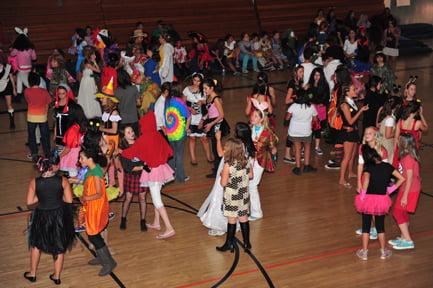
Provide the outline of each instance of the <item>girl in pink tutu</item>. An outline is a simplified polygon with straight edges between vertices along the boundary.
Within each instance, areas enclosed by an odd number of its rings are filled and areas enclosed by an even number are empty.
[[[421,181],[419,171],[419,155],[416,146],[416,140],[412,133],[402,133],[399,137],[399,141],[398,145],[399,151],[399,171],[402,171],[403,176],[406,178],[406,181],[400,190],[399,190],[392,215],[398,225],[401,232],[401,237],[396,237],[398,238],[387,242],[392,245],[394,249],[401,250],[408,249],[412,249],[415,247],[409,232],[409,217],[408,213],[415,213],[417,206],[421,190]]]
[[[149,188],[151,195],[153,204],[155,208],[155,217],[152,224],[146,224],[149,229],[161,230],[160,221],[161,217],[165,225],[165,229],[164,233],[158,235],[156,239],[163,239],[171,237],[176,234],[174,229],[170,221],[166,210],[162,202],[161,195],[161,189],[164,184],[170,181],[174,180],[173,174],[174,172],[167,163],[169,157],[173,157],[173,152],[167,141],[164,138],[156,129],[156,119],[153,111],[150,111],[141,118],[139,122],[141,129],[141,136],[128,148],[123,151],[122,157],[129,159],[137,159],[142,161],[150,168],[142,171],[140,178],[141,185]]]
[[[375,217],[376,227],[378,235],[381,253],[380,258],[385,260],[392,255],[391,251],[385,248],[385,231],[384,222],[385,216],[388,212],[392,204],[389,194],[396,190],[402,184],[405,179],[393,166],[387,163],[383,162],[376,149],[373,148],[368,145],[362,145],[362,153],[365,164],[365,168],[363,174],[364,181],[362,187],[361,193],[356,196],[355,201],[356,210],[362,214],[362,249],[357,250],[356,255],[363,260],[368,260],[368,243],[370,235],[370,227],[373,215]],[[392,175],[397,179],[395,184],[388,187]]]

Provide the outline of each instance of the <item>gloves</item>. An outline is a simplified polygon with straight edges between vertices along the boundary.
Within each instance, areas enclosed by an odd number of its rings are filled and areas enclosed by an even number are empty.
[[[368,192],[364,189],[362,189],[360,195],[360,200],[364,200],[365,198],[366,192]]]
[[[395,184],[391,185],[393,186],[388,186],[387,188],[387,192],[389,195],[393,193],[397,188]]]

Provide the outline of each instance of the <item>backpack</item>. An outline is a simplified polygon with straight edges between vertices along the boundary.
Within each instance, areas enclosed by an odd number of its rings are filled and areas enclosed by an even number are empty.
[[[333,94],[332,101],[331,99],[330,105],[328,111],[328,122],[330,126],[331,127],[335,129],[340,130],[341,129],[343,125],[343,121],[341,116],[338,111],[337,102],[337,91],[334,91]]]

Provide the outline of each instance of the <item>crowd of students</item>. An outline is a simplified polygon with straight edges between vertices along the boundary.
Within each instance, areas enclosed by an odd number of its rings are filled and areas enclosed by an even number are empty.
[[[124,196],[120,229],[127,230],[127,215],[133,195],[140,195],[140,229],[144,232],[150,229],[161,230],[160,217],[166,229],[156,239],[166,239],[176,234],[161,199],[161,189],[168,181],[184,182],[190,179],[185,173],[184,149],[188,141],[191,166],[199,165],[196,155],[198,137],[201,141],[208,162],[215,165],[207,177],[216,179],[215,185],[198,214],[212,236],[228,233],[226,243],[216,249],[222,251],[233,250],[237,220],[242,230],[245,249],[251,249],[248,222],[263,218],[258,187],[264,172],[272,173],[275,167],[279,139],[286,139],[283,161],[295,165],[292,171],[298,176],[319,171],[311,164],[311,152],[324,155],[319,143],[323,133],[327,133],[328,141],[335,145],[335,159],[325,166],[331,169],[340,169],[338,183],[351,189],[350,178],[357,178],[356,208],[362,215],[363,248],[356,253],[366,261],[368,237],[379,237],[382,260],[392,255],[385,247],[383,216],[388,213],[391,203],[387,193],[402,185],[393,214],[402,232],[402,236],[390,242],[396,250],[414,248],[408,229],[407,212],[414,212],[420,191],[418,145],[421,133],[428,128],[420,101],[416,95],[416,77],[411,78],[400,93],[391,67],[386,61],[398,46],[398,33],[391,15],[381,15],[373,25],[363,16],[356,25],[351,12],[345,21],[337,20],[332,9],[327,17],[320,11],[311,26],[304,45],[298,45],[293,31],[286,32],[282,41],[280,32],[253,34],[243,33],[239,42],[230,33],[212,49],[203,33],[189,32],[194,45],[188,53],[178,34],[160,20],[151,36],[143,31],[142,22],[137,24],[125,51],[120,51],[108,30],[76,29],[69,52],[77,55],[75,69],[67,71],[63,51],[57,48],[48,59],[46,73],[40,75],[30,64],[37,56],[25,30],[17,30],[19,40],[27,43],[22,47],[17,45],[9,57],[17,55],[16,74],[10,72],[10,84],[6,91],[14,95],[23,92],[29,108],[27,121],[28,131],[29,157],[38,162],[45,178],[53,177],[56,169],[62,171],[74,185],[83,185],[81,194],[76,193],[85,209],[85,229],[98,255],[89,264],[103,266],[100,277],[109,273],[117,266],[102,235],[108,223],[108,199]],[[226,140],[223,151],[222,137],[230,134],[222,96],[222,82],[210,77],[209,72],[232,70],[235,76],[248,73],[250,63],[258,78],[244,110],[249,122],[234,125],[235,137]],[[285,124],[288,135],[277,136],[275,119],[276,95],[269,83],[266,71],[281,70],[293,66],[293,78],[287,83]],[[53,108],[55,152],[58,162],[54,162],[48,127],[49,106]],[[150,192],[155,209],[155,218],[151,224],[146,223],[146,192]],[[371,44],[373,32],[381,22],[385,46]],[[41,190],[38,179],[29,189],[28,204],[35,204],[35,190],[38,197]],[[44,157],[38,158],[36,127],[40,129]],[[31,241],[34,262],[45,247]],[[31,270],[23,275],[30,281],[36,281],[36,267],[32,261]],[[61,266],[55,262],[55,273],[49,278],[59,285]],[[68,189],[59,187],[63,192],[65,202],[71,202]],[[369,65],[371,47],[375,48],[374,65]],[[54,255],[63,254],[70,243],[66,242]],[[118,188],[111,198],[106,191],[114,186]],[[191,81],[184,88],[175,78]],[[13,108],[8,101],[8,108],[13,126]],[[365,135],[363,145],[358,149],[361,134]],[[397,178],[395,185],[389,186],[392,176]],[[359,79],[369,77],[366,87]],[[357,128],[362,117],[363,128]],[[2,68],[10,65],[2,60]],[[354,172],[357,156],[358,170]],[[85,166],[88,172],[79,173]],[[49,85],[43,84],[43,80],[49,80]]]

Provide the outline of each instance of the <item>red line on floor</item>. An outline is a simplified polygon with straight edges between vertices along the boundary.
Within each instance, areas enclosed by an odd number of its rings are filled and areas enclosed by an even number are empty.
[[[25,212],[27,213],[21,214],[10,215],[8,216],[0,217],[0,220],[5,220],[15,218],[26,216],[30,215],[31,213],[29,212]]]
[[[353,251],[361,248],[361,246],[349,248],[337,251],[322,254],[304,258],[298,259],[291,261],[283,263],[272,265],[264,268],[267,270],[280,267],[298,263],[309,261],[326,257],[340,254]],[[178,286],[175,288],[181,288],[197,286],[203,284],[219,280],[223,277],[219,277],[221,278],[216,278],[188,284],[182,286]],[[252,273],[259,272],[259,269],[251,270],[232,274],[229,278],[248,274]],[[412,238],[433,234],[433,231],[427,231],[412,235]],[[371,247],[378,246],[380,242],[377,242],[368,246]]]

